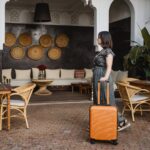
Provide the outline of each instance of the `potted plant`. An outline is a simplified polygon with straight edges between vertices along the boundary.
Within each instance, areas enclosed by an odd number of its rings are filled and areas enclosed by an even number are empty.
[[[140,43],[134,42],[135,44],[135,46],[133,46],[129,52],[124,58],[125,59],[124,63],[124,67],[128,70],[130,71],[128,72],[132,72],[132,76],[142,79],[149,79],[150,81],[150,35],[147,29],[146,28],[145,26],[142,30],[141,28],[141,32],[143,39],[143,43],[144,41],[143,45],[138,44]]]

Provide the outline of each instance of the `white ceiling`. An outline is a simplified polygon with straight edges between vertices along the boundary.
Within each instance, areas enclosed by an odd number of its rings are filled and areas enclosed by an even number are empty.
[[[86,11],[90,11],[92,10],[91,8],[87,6],[85,8],[83,1],[81,0],[11,0],[7,3],[6,7],[27,7],[34,8],[36,3],[40,2],[44,2],[49,3],[50,10],[57,10],[62,11],[60,10],[73,11],[82,10]]]

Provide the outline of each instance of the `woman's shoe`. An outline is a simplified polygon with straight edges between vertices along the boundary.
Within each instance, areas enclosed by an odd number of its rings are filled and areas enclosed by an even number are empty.
[[[131,126],[131,124],[126,122],[126,124],[125,122],[122,126],[118,126],[118,131],[124,131],[122,130],[126,129]]]

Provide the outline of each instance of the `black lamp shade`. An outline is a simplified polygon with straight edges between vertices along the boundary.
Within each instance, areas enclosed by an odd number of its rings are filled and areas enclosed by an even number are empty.
[[[37,22],[47,22],[51,21],[51,18],[49,9],[49,5],[46,3],[37,3],[35,8],[34,21]]]

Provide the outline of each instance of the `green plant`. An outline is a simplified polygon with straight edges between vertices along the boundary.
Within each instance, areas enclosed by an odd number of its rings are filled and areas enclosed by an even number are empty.
[[[140,78],[147,78],[149,76],[150,78],[150,35],[147,29],[146,28],[145,26],[142,30],[141,28],[141,32],[143,39],[144,42],[143,45],[138,44],[140,43],[135,42],[133,42],[137,44],[136,45],[132,47],[128,54],[124,57],[124,65],[125,69],[126,69],[135,73],[134,75],[139,77]]]

